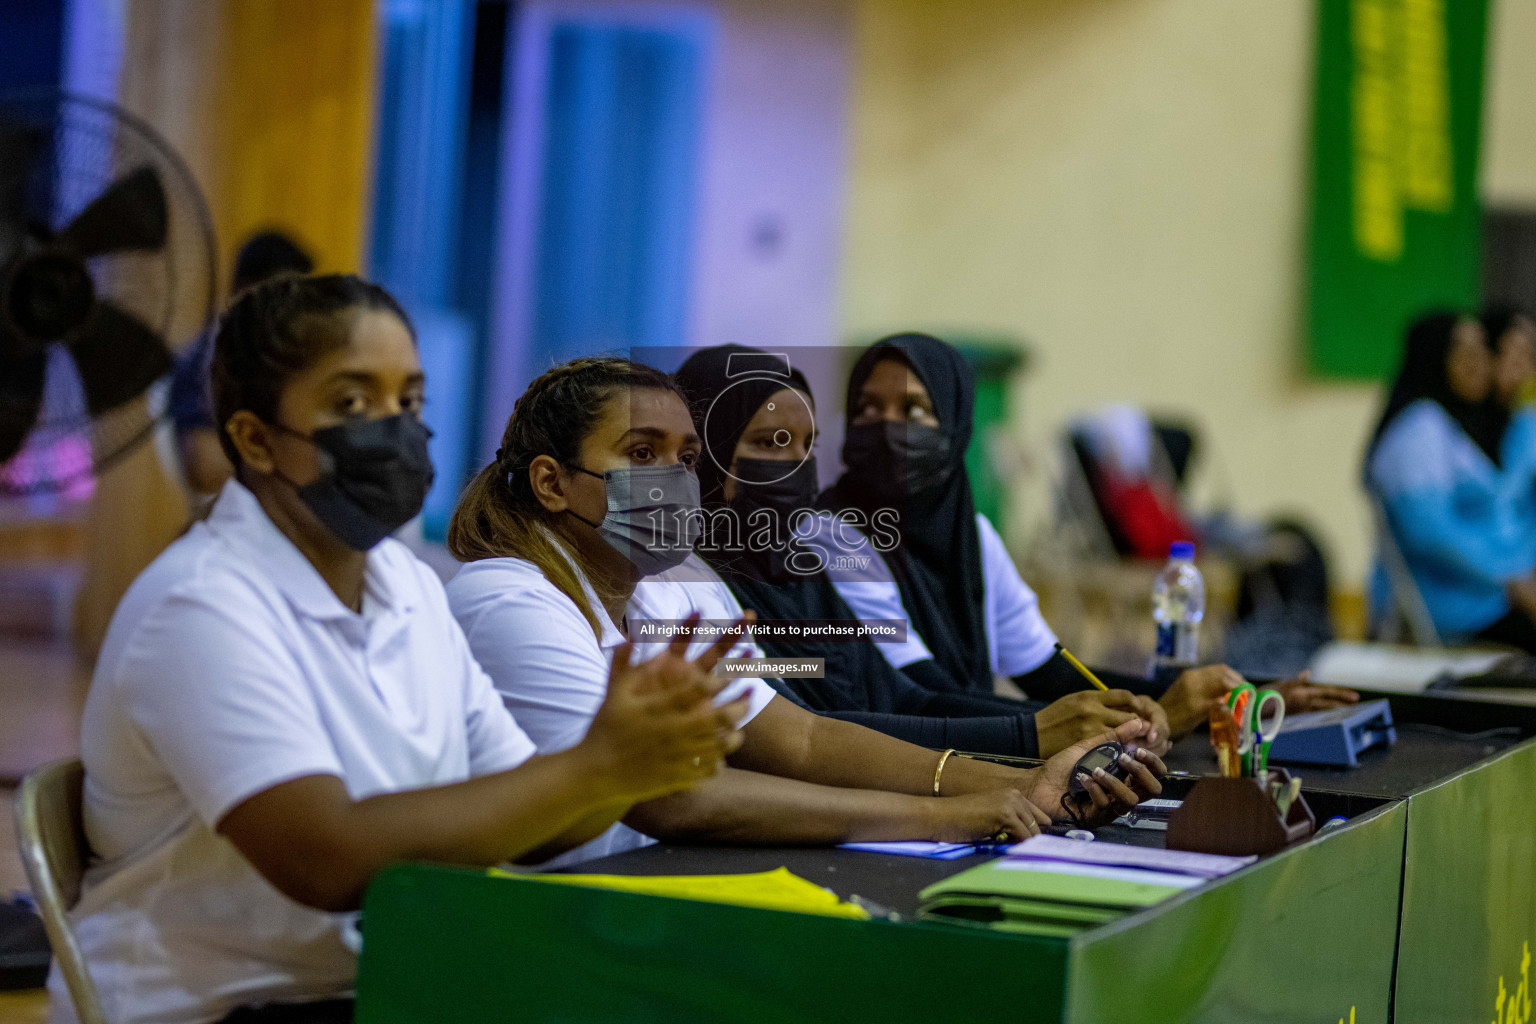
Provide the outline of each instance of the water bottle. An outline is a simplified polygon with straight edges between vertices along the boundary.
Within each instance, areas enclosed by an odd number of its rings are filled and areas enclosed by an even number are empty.
[[[1153,665],[1155,673],[1161,675],[1169,670],[1192,667],[1198,663],[1199,629],[1204,614],[1205,592],[1203,577],[1194,563],[1194,544],[1187,542],[1176,542],[1171,545],[1169,561],[1156,579],[1153,592],[1153,611],[1156,628],[1156,648]]]

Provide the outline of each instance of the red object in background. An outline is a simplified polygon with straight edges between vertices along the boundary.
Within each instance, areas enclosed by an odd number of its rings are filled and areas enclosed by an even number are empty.
[[[1129,553],[1137,557],[1156,560],[1166,559],[1171,544],[1196,536],[1196,530],[1180,515],[1174,494],[1162,494],[1149,479],[1128,481],[1100,465],[1097,469],[1098,496],[1106,514],[1132,549]]]

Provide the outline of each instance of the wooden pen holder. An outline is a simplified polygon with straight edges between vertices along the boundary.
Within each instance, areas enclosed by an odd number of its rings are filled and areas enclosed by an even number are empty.
[[[1283,820],[1268,788],[1273,782],[1290,782],[1288,771],[1271,768],[1262,778],[1206,777],[1195,785],[1169,820],[1166,845],[1170,849],[1238,856],[1270,854],[1311,836],[1315,829],[1315,818],[1302,795],[1298,795]]]

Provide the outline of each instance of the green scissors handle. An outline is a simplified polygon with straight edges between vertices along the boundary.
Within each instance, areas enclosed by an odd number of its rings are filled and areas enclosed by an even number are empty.
[[[1256,777],[1266,771],[1269,749],[1283,722],[1285,710],[1283,696],[1274,689],[1260,690],[1246,682],[1230,691],[1227,700],[1228,708],[1233,713],[1239,732],[1238,752],[1240,756],[1243,774]]]

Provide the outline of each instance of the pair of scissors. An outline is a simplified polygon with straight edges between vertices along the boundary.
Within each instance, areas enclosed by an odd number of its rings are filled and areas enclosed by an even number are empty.
[[[1242,775],[1257,776],[1266,772],[1269,749],[1283,722],[1285,713],[1284,698],[1278,691],[1270,689],[1260,690],[1246,682],[1229,692],[1227,704],[1238,730],[1237,752],[1241,760]]]

